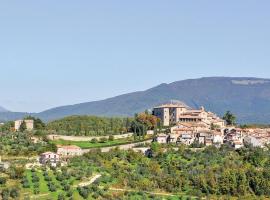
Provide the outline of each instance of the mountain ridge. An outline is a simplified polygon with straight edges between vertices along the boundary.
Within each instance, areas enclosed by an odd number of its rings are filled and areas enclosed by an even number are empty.
[[[208,110],[217,113],[220,117],[228,110],[230,110],[237,115],[240,123],[270,123],[270,95],[270,79],[265,78],[245,77],[203,77],[196,79],[189,79],[177,81],[170,83],[163,83],[143,91],[138,91],[120,95],[102,100],[63,106],[49,109],[39,113],[32,113],[32,115],[39,117],[45,121],[49,121],[71,115],[87,115],[110,116],[131,116],[138,112],[143,111],[159,104],[173,99],[183,101],[188,105],[195,108],[203,106]],[[3,117],[3,112],[0,116],[0,121]],[[18,113],[21,117],[24,113]]]
[[[0,107],[0,112],[9,112],[7,109],[1,106]]]

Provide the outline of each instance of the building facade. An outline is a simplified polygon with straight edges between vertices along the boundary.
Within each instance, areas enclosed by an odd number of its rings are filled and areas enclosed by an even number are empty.
[[[42,153],[39,158],[39,162],[44,165],[49,164],[52,166],[56,167],[58,165],[56,164],[60,162],[60,157],[57,153],[51,152],[44,152],[46,153]]]
[[[32,120],[16,120],[14,123],[14,127],[15,131],[18,131],[20,128],[23,122],[25,122],[26,126],[26,128],[29,132],[30,131],[34,129],[34,121]]]
[[[182,102],[178,101],[171,101],[171,102],[163,104],[154,108],[153,110],[153,114],[161,120],[163,126],[169,126],[174,125],[180,122],[187,123],[198,123],[203,124],[209,128],[209,127],[213,126],[217,126],[221,128],[225,127],[225,121],[219,118],[216,114],[209,112],[208,112],[203,108],[205,107],[201,107],[201,109],[192,109]]]
[[[189,107],[185,104],[183,102],[177,101],[171,101],[168,103],[166,103],[156,107],[153,110],[153,115],[154,115],[159,118],[160,118],[163,124],[163,126],[168,126],[177,122],[181,114],[185,113]]]

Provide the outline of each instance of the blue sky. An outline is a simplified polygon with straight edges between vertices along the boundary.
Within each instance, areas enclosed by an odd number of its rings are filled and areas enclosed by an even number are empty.
[[[197,1],[193,0],[185,1],[176,0],[166,1],[153,0],[145,1],[141,0],[131,1],[105,1],[101,0],[95,1],[84,0],[73,1],[65,0],[27,1],[29,0],[0,1],[0,105],[14,111],[40,111],[56,106],[102,99],[129,92],[146,89],[161,83],[205,76],[246,76],[270,78],[270,1],[229,0],[223,1]]]

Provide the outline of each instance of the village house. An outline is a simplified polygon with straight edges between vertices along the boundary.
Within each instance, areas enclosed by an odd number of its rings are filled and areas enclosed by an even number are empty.
[[[192,145],[190,144],[194,143],[195,139],[194,135],[190,134],[183,134],[179,137],[178,141],[179,143],[187,145]]]
[[[224,138],[224,143],[226,143],[233,147],[233,148],[238,149],[244,146],[243,139],[244,138],[243,135],[243,130],[239,128],[237,128],[231,127],[233,128],[228,128],[226,129],[224,135],[225,133]]]
[[[156,142],[162,144],[166,144],[168,141],[168,135],[161,133],[163,134],[159,134],[154,140]]]
[[[57,165],[60,161],[60,157],[57,153],[51,152],[44,152],[46,153],[42,153],[39,158],[39,160],[40,164],[47,165],[45,164],[50,164],[51,166],[56,167]]]
[[[213,143],[219,145],[223,144],[223,139],[224,141],[223,136],[221,132],[214,132],[213,137]]]
[[[19,131],[21,126],[24,121],[26,125],[26,130],[30,131],[34,129],[34,121],[32,120],[16,120],[14,123],[14,127],[15,131]]]
[[[245,138],[244,136],[244,140],[243,138],[245,144],[248,145],[252,146],[253,147],[262,147],[264,146],[261,140],[261,137],[251,136],[246,136]]]
[[[168,143],[177,143],[178,139],[180,135],[178,134],[171,134],[173,133],[169,134],[168,139],[167,138]]]
[[[72,145],[68,146],[58,146],[57,153],[59,155],[62,157],[68,157],[81,156],[83,153],[81,148],[75,145]]]
[[[236,149],[238,149],[244,147],[244,145],[242,141],[236,140],[234,141],[232,141],[232,146]]]

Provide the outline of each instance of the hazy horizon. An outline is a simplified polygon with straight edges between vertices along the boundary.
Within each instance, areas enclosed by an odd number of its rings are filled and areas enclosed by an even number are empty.
[[[200,2],[196,1],[170,1],[170,3],[162,1],[138,1],[134,2],[118,1],[100,1],[96,2],[82,1],[78,2],[70,1],[53,1],[39,2],[26,0],[22,2],[17,0],[10,2],[0,2],[0,23],[1,29],[0,36],[0,76],[1,92],[0,105],[12,111],[38,112],[58,106],[67,105],[104,99],[130,92],[146,90],[159,84],[194,78],[218,76],[270,78],[269,58],[270,46],[270,24],[269,1],[262,1],[258,2],[241,0],[236,2],[231,0],[225,2],[209,1]]]

